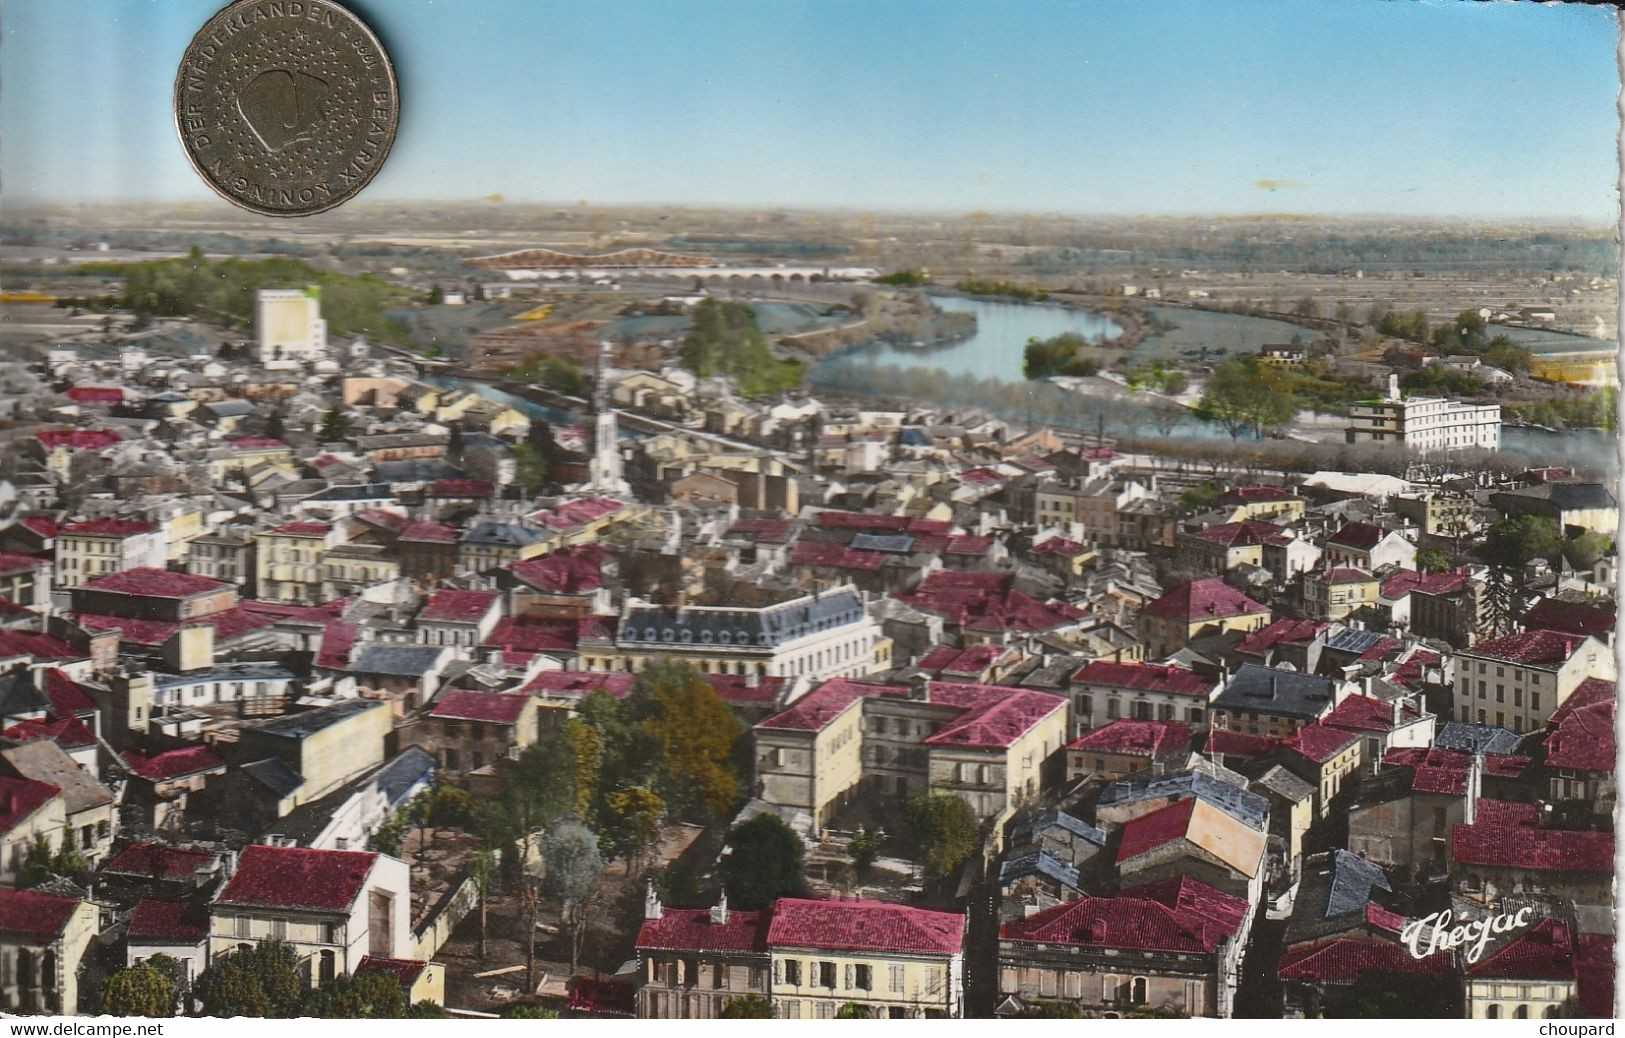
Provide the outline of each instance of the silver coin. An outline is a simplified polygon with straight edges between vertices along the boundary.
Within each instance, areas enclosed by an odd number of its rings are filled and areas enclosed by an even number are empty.
[[[350,11],[326,0],[237,0],[213,16],[198,32],[186,50],[176,78],[174,100],[176,128],[191,165],[211,188],[237,206],[271,216],[303,216],[328,210],[359,193],[379,170],[393,143],[398,122],[399,94],[393,67],[377,36]]]

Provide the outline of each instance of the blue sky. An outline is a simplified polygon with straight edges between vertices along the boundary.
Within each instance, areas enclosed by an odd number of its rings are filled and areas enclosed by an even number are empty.
[[[1579,5],[1403,0],[678,0],[349,0],[387,42],[401,77],[404,113],[395,152],[363,198],[474,198],[498,192],[513,200],[676,203],[1133,214],[1276,212],[1617,219],[1615,19],[1609,10]],[[224,0],[6,0],[0,33],[0,185],[4,200],[215,199],[185,164],[169,117],[174,70],[190,36]]]

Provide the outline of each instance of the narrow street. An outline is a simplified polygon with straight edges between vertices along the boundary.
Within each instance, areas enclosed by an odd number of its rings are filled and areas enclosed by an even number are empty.
[[[1287,920],[1267,920],[1261,910],[1251,929],[1251,936],[1243,959],[1233,1015],[1237,1018],[1280,1019],[1283,1006],[1282,991],[1277,972]]]

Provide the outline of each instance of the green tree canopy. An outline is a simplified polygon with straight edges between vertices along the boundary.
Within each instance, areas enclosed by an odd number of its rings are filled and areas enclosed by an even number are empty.
[[[803,887],[803,847],[800,838],[776,815],[764,813],[734,827],[727,836],[728,855],[722,861],[723,883],[731,904],[743,909],[760,909],[770,906],[777,896],[799,894]]]
[[[165,1018],[173,1016],[176,1003],[176,991],[171,978],[162,970],[144,962],[135,966],[112,973],[104,983],[101,994],[101,1008],[104,1013],[116,1016]]]
[[[1518,569],[1537,557],[1550,558],[1561,549],[1564,542],[1556,521],[1546,517],[1525,515],[1504,517],[1492,523],[1487,532],[1482,549],[1484,558],[1495,565]]]
[[[906,804],[907,823],[928,871],[935,875],[944,876],[956,870],[976,847],[979,835],[977,823],[963,799],[954,794],[940,791],[930,791],[912,797]]]
[[[742,303],[706,298],[696,305],[691,313],[690,330],[679,352],[682,365],[700,377],[727,376],[739,391],[747,396],[766,395],[794,387],[801,379],[801,366],[793,361],[781,361],[773,355],[750,307]]]
[[[719,1015],[721,1019],[768,1019],[772,1018],[771,1007],[767,999],[757,995],[744,995],[725,1000]]]
[[[229,1018],[239,1016],[273,1018],[288,1018],[300,1015],[302,992],[296,957],[290,945],[276,941],[264,941],[250,948],[224,952],[213,957],[208,967],[198,976],[194,989],[204,1016]]]
[[[743,730],[740,722],[703,674],[689,664],[659,662],[639,674],[634,695],[646,698],[648,713],[638,727],[658,750],[663,778],[660,791],[668,803],[681,812],[699,813],[711,818],[726,817],[740,791],[740,779],[733,765],[733,749]]]
[[[380,971],[370,971],[354,976],[341,974],[307,993],[304,999],[301,1016],[330,1019],[398,1019],[406,1016],[405,992],[399,980],[392,974]]]
[[[1450,562],[1448,556],[1441,550],[1434,548],[1427,548],[1418,552],[1416,558],[1417,569],[1422,572],[1441,572],[1450,569]]]
[[[1197,414],[1218,422],[1233,439],[1249,428],[1259,435],[1266,428],[1280,425],[1292,419],[1297,403],[1291,394],[1275,387],[1251,366],[1247,358],[1233,357],[1222,362],[1215,370],[1204,390]]]

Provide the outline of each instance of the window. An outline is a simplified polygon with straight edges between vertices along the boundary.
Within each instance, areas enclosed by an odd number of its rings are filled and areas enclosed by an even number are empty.
[[[1092,696],[1085,694],[1077,696],[1077,708],[1080,715],[1084,717],[1089,717],[1092,713]]]
[[[1537,711],[1541,710],[1540,695],[1538,692],[1531,691],[1530,696],[1530,706],[1532,710]]]
[[[833,989],[837,986],[836,973],[836,963],[826,961],[818,963],[818,986],[829,989]]]
[[[1513,705],[1522,707],[1523,694],[1521,688],[1515,687],[1513,691]]]
[[[285,919],[274,919],[271,925],[271,935],[274,940],[286,940],[287,934],[287,923]]]
[[[853,981],[851,986],[864,991],[872,990],[872,968],[866,964],[858,964],[853,967]]]
[[[1505,703],[1505,690],[1504,685],[1497,684],[1496,689],[1496,703]]]
[[[888,967],[889,973],[889,987],[891,992],[896,993],[900,993],[904,992],[904,967],[900,965],[891,965]]]
[[[251,923],[249,918],[245,916],[238,916],[235,920],[235,936],[240,937],[251,937]]]
[[[1148,1000],[1148,979],[1144,977],[1135,977],[1131,983],[1130,1000],[1133,1004],[1140,1005],[1146,1004]]]
[[[340,943],[340,924],[329,922],[323,924],[323,943],[332,944],[336,944]]]
[[[80,833],[80,847],[86,849],[90,848],[94,842],[94,827],[90,825],[81,826]]]
[[[799,986],[801,983],[801,964],[799,960],[785,960],[784,965],[785,983],[790,985]]]

